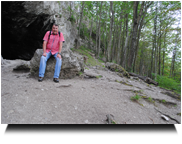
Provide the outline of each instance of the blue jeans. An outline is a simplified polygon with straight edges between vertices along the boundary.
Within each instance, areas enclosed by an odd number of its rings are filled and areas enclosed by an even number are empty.
[[[39,71],[39,77],[44,77],[45,69],[46,69],[46,65],[47,61],[50,57],[52,55],[51,52],[47,52],[49,53],[45,53],[47,54],[46,57],[42,55],[41,57]],[[54,78],[59,78],[59,76],[61,68],[62,63],[62,59],[59,59],[57,56],[58,53],[57,53],[53,55],[55,57],[56,61],[55,70],[54,74]]]

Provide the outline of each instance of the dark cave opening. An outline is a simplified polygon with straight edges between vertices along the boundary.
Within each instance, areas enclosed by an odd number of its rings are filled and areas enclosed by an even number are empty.
[[[4,59],[8,59],[12,60],[16,59],[29,60],[33,57],[35,50],[42,47],[43,38],[46,32],[46,31],[51,30],[51,29],[53,23],[49,20],[45,25],[45,21],[47,21],[50,17],[50,15],[42,13],[38,15],[30,13],[27,13],[25,8],[24,7],[24,2],[18,1],[20,2],[9,2],[3,1],[5,2],[1,2],[1,54]]]

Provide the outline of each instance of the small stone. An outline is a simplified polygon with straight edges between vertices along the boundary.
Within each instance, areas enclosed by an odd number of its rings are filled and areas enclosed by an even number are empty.
[[[161,116],[164,120],[169,121],[169,118],[164,115],[161,115]]]
[[[44,91],[44,89],[40,89],[43,91]]]
[[[88,123],[88,120],[85,120],[85,123]]]
[[[8,115],[14,112],[14,110],[9,110],[7,113]]]

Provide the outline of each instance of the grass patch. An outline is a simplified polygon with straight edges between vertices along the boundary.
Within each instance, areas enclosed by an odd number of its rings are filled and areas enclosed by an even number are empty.
[[[135,96],[131,97],[131,100],[136,101],[137,101],[142,98],[138,95]]]
[[[86,65],[97,66],[102,66],[102,63],[93,58],[89,53],[90,52],[91,52],[93,51],[89,49],[82,46],[78,49],[74,49],[73,51],[75,51],[83,55],[88,57]]]
[[[130,98],[131,100],[136,102],[140,105],[144,107],[144,105],[138,102],[141,98],[141,95],[140,97],[137,93],[136,95]]]
[[[149,102],[152,102],[153,100],[150,96],[148,99]]]
[[[81,72],[80,72],[78,73],[80,77],[83,73]]]
[[[101,78],[103,76],[96,76],[96,78]]]
[[[116,69],[115,68],[115,72],[118,72],[120,70]]]
[[[89,68],[86,67],[84,68],[89,70]]]
[[[166,103],[166,100],[162,99],[164,100],[161,100],[162,103]]]
[[[181,116],[181,113],[177,113],[177,115]]]
[[[100,63],[104,63],[102,60],[98,59],[98,60]]]
[[[115,60],[114,60],[111,62],[117,64]]]

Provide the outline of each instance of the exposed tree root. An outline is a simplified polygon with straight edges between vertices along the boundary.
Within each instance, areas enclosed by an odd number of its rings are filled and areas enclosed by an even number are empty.
[[[181,123],[177,120],[168,115],[165,114],[155,108],[154,107],[155,110],[168,117],[172,120],[176,121],[179,125]]]

